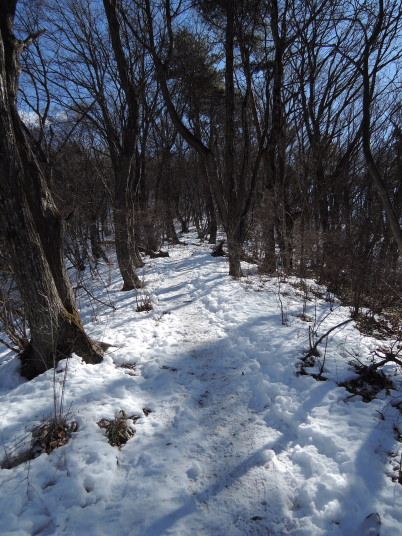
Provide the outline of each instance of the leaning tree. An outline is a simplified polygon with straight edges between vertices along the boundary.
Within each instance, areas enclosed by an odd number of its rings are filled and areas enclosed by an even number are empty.
[[[63,223],[58,213],[47,184],[45,159],[19,117],[17,106],[18,81],[20,72],[20,54],[45,31],[43,29],[21,40],[14,33],[14,23],[18,0],[0,0],[0,228],[5,238],[10,255],[12,267],[24,304],[30,330],[30,343],[21,355],[23,376],[31,378],[51,367],[59,360],[75,352],[88,363],[99,363],[102,359],[104,345],[91,340],[85,332],[76,306],[71,287],[65,268],[63,254]]]

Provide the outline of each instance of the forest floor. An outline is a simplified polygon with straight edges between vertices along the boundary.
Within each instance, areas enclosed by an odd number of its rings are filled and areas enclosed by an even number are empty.
[[[27,535],[212,536],[394,536],[401,533],[402,514],[401,453],[402,418],[397,406],[402,400],[400,371],[391,362],[386,371],[394,383],[379,391],[371,402],[365,403],[366,386],[362,396],[349,392],[338,383],[358,377],[352,363],[372,363],[373,355],[390,348],[393,342],[362,334],[352,321],[331,332],[319,346],[320,356],[299,376],[300,359],[309,347],[309,333],[314,340],[350,317],[350,311],[311,280],[301,286],[297,278],[259,277],[253,265],[243,264],[245,277],[238,281],[229,278],[227,258],[212,258],[209,247],[190,234],[182,238],[187,243],[169,248],[169,257],[148,261],[144,269],[145,290],[122,293],[116,265],[101,266],[95,280],[88,274],[81,274],[79,301],[87,331],[94,337],[114,345],[100,365],[86,365],[76,356],[59,363],[56,373],[50,371],[29,382],[19,378],[17,358],[3,347],[0,352],[0,423],[3,458],[13,459],[15,453],[29,447],[32,429],[53,412],[53,383],[63,393],[68,422],[74,422],[67,444],[15,467],[0,470],[0,535]],[[120,450],[107,442],[105,426],[115,418],[136,433]],[[137,306],[151,303],[154,309],[137,313]],[[328,381],[316,381],[309,373],[320,374]]]

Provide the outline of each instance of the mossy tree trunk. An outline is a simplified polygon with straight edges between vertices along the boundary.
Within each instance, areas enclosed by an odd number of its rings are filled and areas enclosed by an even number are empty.
[[[0,194],[0,225],[10,252],[12,266],[24,304],[30,331],[30,343],[22,355],[22,374],[31,378],[54,366],[57,361],[75,352],[89,363],[98,363],[103,359],[101,345],[91,340],[84,331],[64,265],[63,252],[63,225],[48,188],[41,155],[32,142],[29,134],[19,118],[16,101],[20,68],[19,55],[41,32],[22,41],[16,38],[13,31],[14,19],[17,0],[0,0]]]

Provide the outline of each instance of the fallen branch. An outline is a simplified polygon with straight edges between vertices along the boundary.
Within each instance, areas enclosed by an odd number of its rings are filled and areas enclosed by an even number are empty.
[[[365,367],[363,371],[361,372],[361,376],[363,377],[369,374],[374,371],[390,362],[393,362],[402,367],[402,361],[392,354],[388,353],[389,354],[385,354],[385,358],[381,361],[377,363],[373,363],[372,365]],[[380,357],[376,352],[375,356],[376,354],[379,358]]]
[[[331,328],[316,341],[314,345],[310,347],[310,349],[307,353],[302,359],[304,361],[310,357],[319,355],[317,348],[320,343],[333,331],[341,327],[354,320],[355,319],[351,318],[347,320],[340,323],[340,324],[336,325]]]
[[[83,289],[93,300],[101,304],[102,305],[110,308],[114,310],[112,311],[116,311],[116,307],[111,303],[107,304],[109,303],[104,302],[98,298],[93,295],[83,284],[79,284],[73,289],[76,290]]]

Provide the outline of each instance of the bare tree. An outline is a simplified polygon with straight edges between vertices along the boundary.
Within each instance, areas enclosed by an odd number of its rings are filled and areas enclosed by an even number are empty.
[[[344,26],[342,41],[336,48],[338,52],[349,60],[361,77],[362,83],[362,111],[361,128],[363,152],[369,175],[378,193],[391,230],[401,255],[402,253],[402,230],[383,176],[373,154],[371,141],[373,128],[373,108],[379,97],[384,95],[397,80],[397,61],[401,59],[402,55],[400,44],[402,36],[402,8],[400,2],[396,0],[378,0],[376,9],[371,5],[362,4],[355,7],[355,11],[345,13]],[[383,128],[390,127],[385,124]],[[380,82],[381,77],[385,80]]]
[[[122,290],[129,290],[143,286],[135,270],[143,265],[137,246],[135,227],[135,195],[139,185],[138,166],[139,110],[139,86],[145,89],[145,82],[136,80],[136,75],[141,76],[141,51],[130,50],[131,54],[126,53],[128,45],[116,11],[116,2],[110,1],[96,4],[83,0],[75,0],[53,6],[48,15],[49,21],[56,29],[57,35],[51,44],[59,61],[52,73],[52,88],[61,91],[59,102],[61,106],[71,110],[86,121],[103,141],[105,150],[109,153],[113,176],[112,201],[117,260],[123,281]],[[75,69],[70,68],[71,64],[75,65]]]
[[[115,176],[114,215],[116,251],[120,269],[124,283],[122,290],[128,290],[141,287],[142,283],[135,271],[136,266],[142,266],[135,240],[134,223],[134,180],[135,168],[134,161],[136,153],[139,124],[139,102],[138,89],[134,81],[123,47],[120,24],[116,7],[116,0],[103,0],[113,50],[120,84],[125,97],[127,111],[125,120],[122,124],[121,143],[118,153],[112,158]]]
[[[0,185],[0,225],[10,252],[12,267],[23,299],[30,330],[30,344],[22,356],[22,374],[30,378],[53,366],[59,359],[67,357],[74,351],[90,363],[98,363],[103,359],[101,346],[90,339],[85,332],[74,299],[63,262],[63,226],[48,188],[42,156],[35,147],[30,136],[19,117],[16,103],[20,68],[19,57],[23,50],[44,32],[39,31],[23,40],[17,38],[14,32],[14,22],[18,0],[0,0],[0,7]]]

